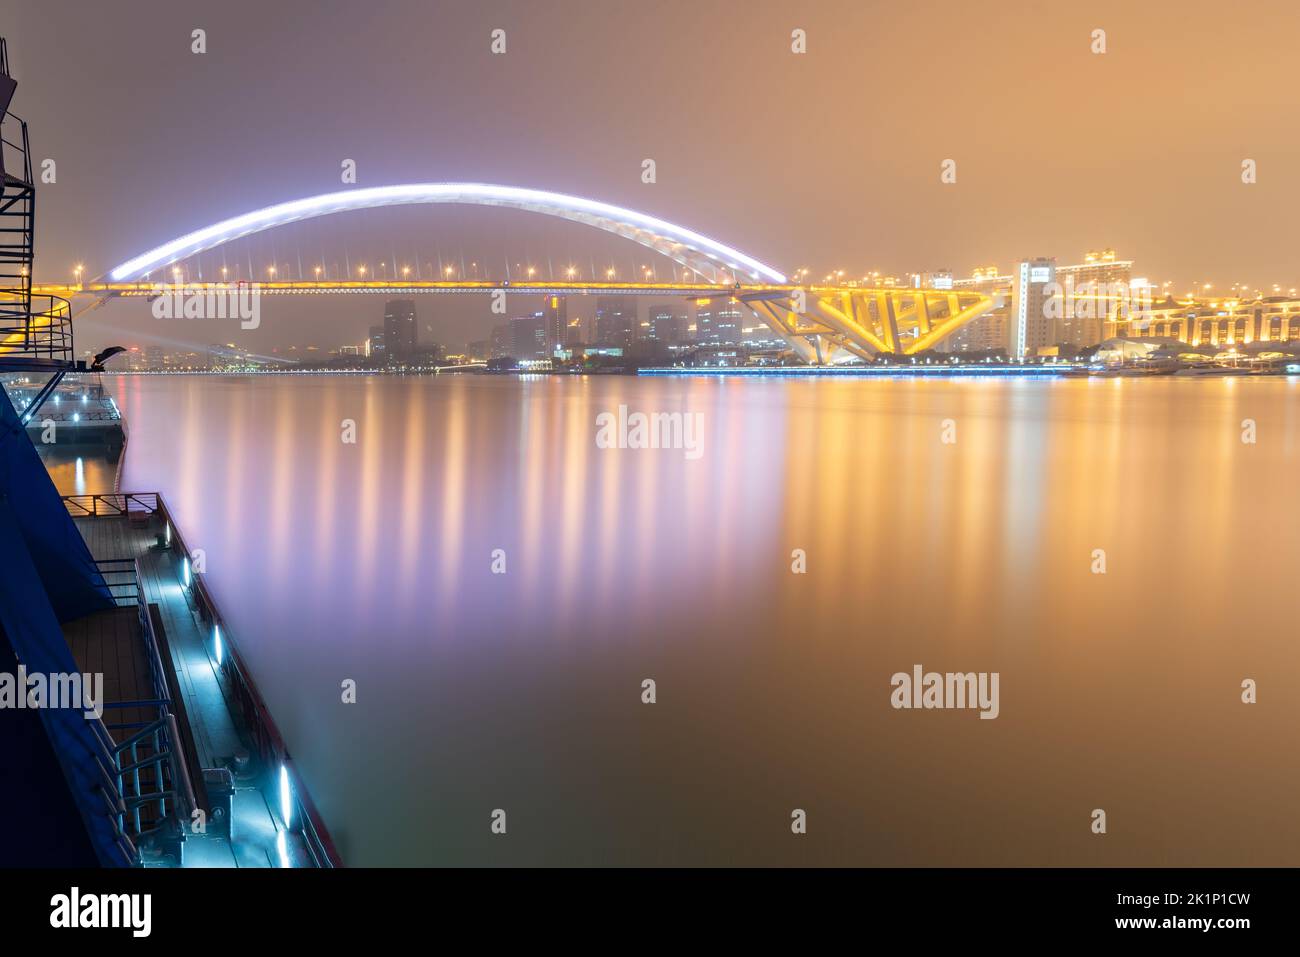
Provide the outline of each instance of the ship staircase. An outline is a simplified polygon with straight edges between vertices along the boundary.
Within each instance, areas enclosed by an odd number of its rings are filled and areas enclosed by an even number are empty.
[[[74,365],[71,304],[65,299],[50,295],[32,296],[36,192],[27,123],[8,110],[17,85],[10,73],[7,44],[0,38],[0,137],[0,321],[0,373],[22,373],[48,377],[34,399],[24,410],[24,419],[30,419]]]

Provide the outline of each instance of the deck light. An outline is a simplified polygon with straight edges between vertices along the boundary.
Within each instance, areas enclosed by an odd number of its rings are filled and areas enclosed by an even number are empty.
[[[280,800],[282,817],[286,830],[291,826],[292,816],[292,794],[288,770],[286,765],[282,764],[280,768]]]
[[[223,644],[219,625],[214,624],[213,633],[215,657],[218,668],[222,665],[224,656],[223,649]]]
[[[182,565],[182,578],[184,587],[189,587],[191,583],[191,575],[190,562],[188,557],[184,557]]]

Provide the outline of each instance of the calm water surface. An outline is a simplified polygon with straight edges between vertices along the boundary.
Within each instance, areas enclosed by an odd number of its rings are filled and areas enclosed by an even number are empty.
[[[349,864],[988,864],[1293,865],[1300,861],[1296,600],[1300,550],[1300,385],[1294,380],[895,381],[453,377],[166,377],[105,377],[131,428],[122,489],[165,492],[192,547],[206,549],[211,586]],[[999,671],[1001,717],[980,721],[973,711],[894,711],[889,677],[916,664],[938,671]],[[704,413],[704,452],[597,449],[595,416],[618,408]],[[1243,678],[1259,681],[1259,704],[1239,703]],[[808,835],[790,834],[791,809],[808,811]],[[1090,833],[1091,809],[1107,810],[1108,834]],[[490,834],[490,813],[507,810],[508,835]],[[356,679],[358,703],[341,704],[340,682]],[[657,704],[640,703],[644,678],[657,681]],[[794,548],[806,550],[807,574],[791,574]],[[1242,443],[1242,419],[1257,421],[1258,442]],[[1107,574],[1092,574],[1094,548],[1106,550]],[[507,574],[491,573],[493,549],[505,550]],[[356,444],[341,442],[342,420],[356,421]],[[955,421],[957,443],[940,442],[944,419]]]

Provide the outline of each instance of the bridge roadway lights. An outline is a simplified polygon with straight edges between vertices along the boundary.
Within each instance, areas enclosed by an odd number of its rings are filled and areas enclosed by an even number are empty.
[[[829,365],[882,353],[908,356],[928,349],[970,321],[1001,304],[993,298],[976,292],[885,287],[835,286],[802,287],[785,284],[745,284],[596,282],[410,281],[371,280],[367,281],[304,281],[260,282],[253,284],[261,295],[374,294],[388,295],[485,293],[503,288],[520,295],[640,295],[695,298],[733,298],[749,306],[774,331],[784,339],[802,360],[814,365]],[[44,285],[33,287],[33,293],[95,297],[86,312],[116,297],[155,297],[161,284],[149,282],[93,283],[74,285]]]
[[[966,322],[994,307],[993,299],[974,292],[841,286],[796,287],[785,275],[738,250],[682,226],[644,213],[587,198],[536,189],[484,183],[408,183],[339,191],[276,204],[229,218],[183,235],[128,260],[95,281],[66,288],[73,294],[96,295],[95,306],[111,295],[158,295],[149,277],[235,239],[291,223],[347,211],[401,205],[464,205],[500,207],[565,219],[629,239],[672,260],[696,278],[695,283],[523,283],[495,282],[413,283],[393,281],[256,283],[261,294],[328,292],[368,292],[389,295],[422,292],[462,292],[500,289],[551,294],[592,292],[733,297],[750,305],[809,363],[824,364],[881,353],[910,354],[929,348]]]
[[[566,291],[732,297],[751,305],[808,363],[823,364],[880,353],[909,354],[926,349],[971,319],[994,307],[993,299],[974,292],[834,286],[797,288],[785,275],[746,254],[692,230],[645,213],[586,198],[544,190],[485,183],[410,183],[345,190],[294,200],[255,210],[192,231],[128,260],[95,281],[70,287],[73,293],[97,295],[96,305],[112,295],[158,295],[149,277],[232,240],[291,223],[347,211],[401,205],[465,205],[501,207],[573,221],[637,242],[682,266],[697,280],[690,284],[481,282],[434,283],[385,281],[327,283],[257,283],[261,294],[328,292],[408,293],[485,291],[509,287],[511,291],[562,294]]]

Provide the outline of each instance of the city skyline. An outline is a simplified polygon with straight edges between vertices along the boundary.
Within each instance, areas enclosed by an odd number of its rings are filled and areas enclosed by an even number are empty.
[[[256,363],[284,361],[295,363],[342,359],[368,366],[412,358],[412,350],[456,362],[508,357],[533,360],[596,350],[662,360],[680,356],[686,346],[746,346],[779,352],[783,343],[752,305],[735,300],[639,295],[516,295],[508,316],[476,317],[469,340],[447,335],[446,313],[455,311],[455,299],[419,294],[370,307],[385,320],[376,326],[362,317],[342,338],[310,337],[270,348],[265,355],[229,342],[207,346],[173,339],[170,350],[155,344],[129,343],[122,367],[134,371],[167,367],[204,368],[203,356],[245,355]],[[1111,248],[1090,250],[1079,257],[1040,257],[1007,267],[987,263],[963,277],[947,269],[887,276],[874,271],[854,280],[828,273],[825,282],[851,287],[856,284],[883,288],[970,289],[997,294],[998,305],[942,338],[934,348],[939,354],[1003,353],[1006,357],[1047,355],[1047,347],[1088,349],[1113,336],[1175,336],[1189,343],[1296,339],[1300,334],[1290,315],[1300,315],[1296,288],[1247,289],[1235,284],[1223,289],[1207,282],[1180,293],[1169,283],[1138,275],[1140,266]],[[1278,316],[1271,327],[1204,329],[1187,320],[1198,315],[1239,316],[1252,304]],[[411,343],[401,349],[384,347],[392,332],[387,315],[394,302],[409,304]],[[1030,271],[1040,292],[1026,318],[1026,337],[1016,339],[1020,318],[1017,304]],[[791,280],[815,288],[820,281],[801,268]],[[649,351],[637,345],[645,342],[673,345],[670,353]],[[576,267],[562,270],[569,282],[578,279]],[[176,269],[178,283],[193,274]]]

